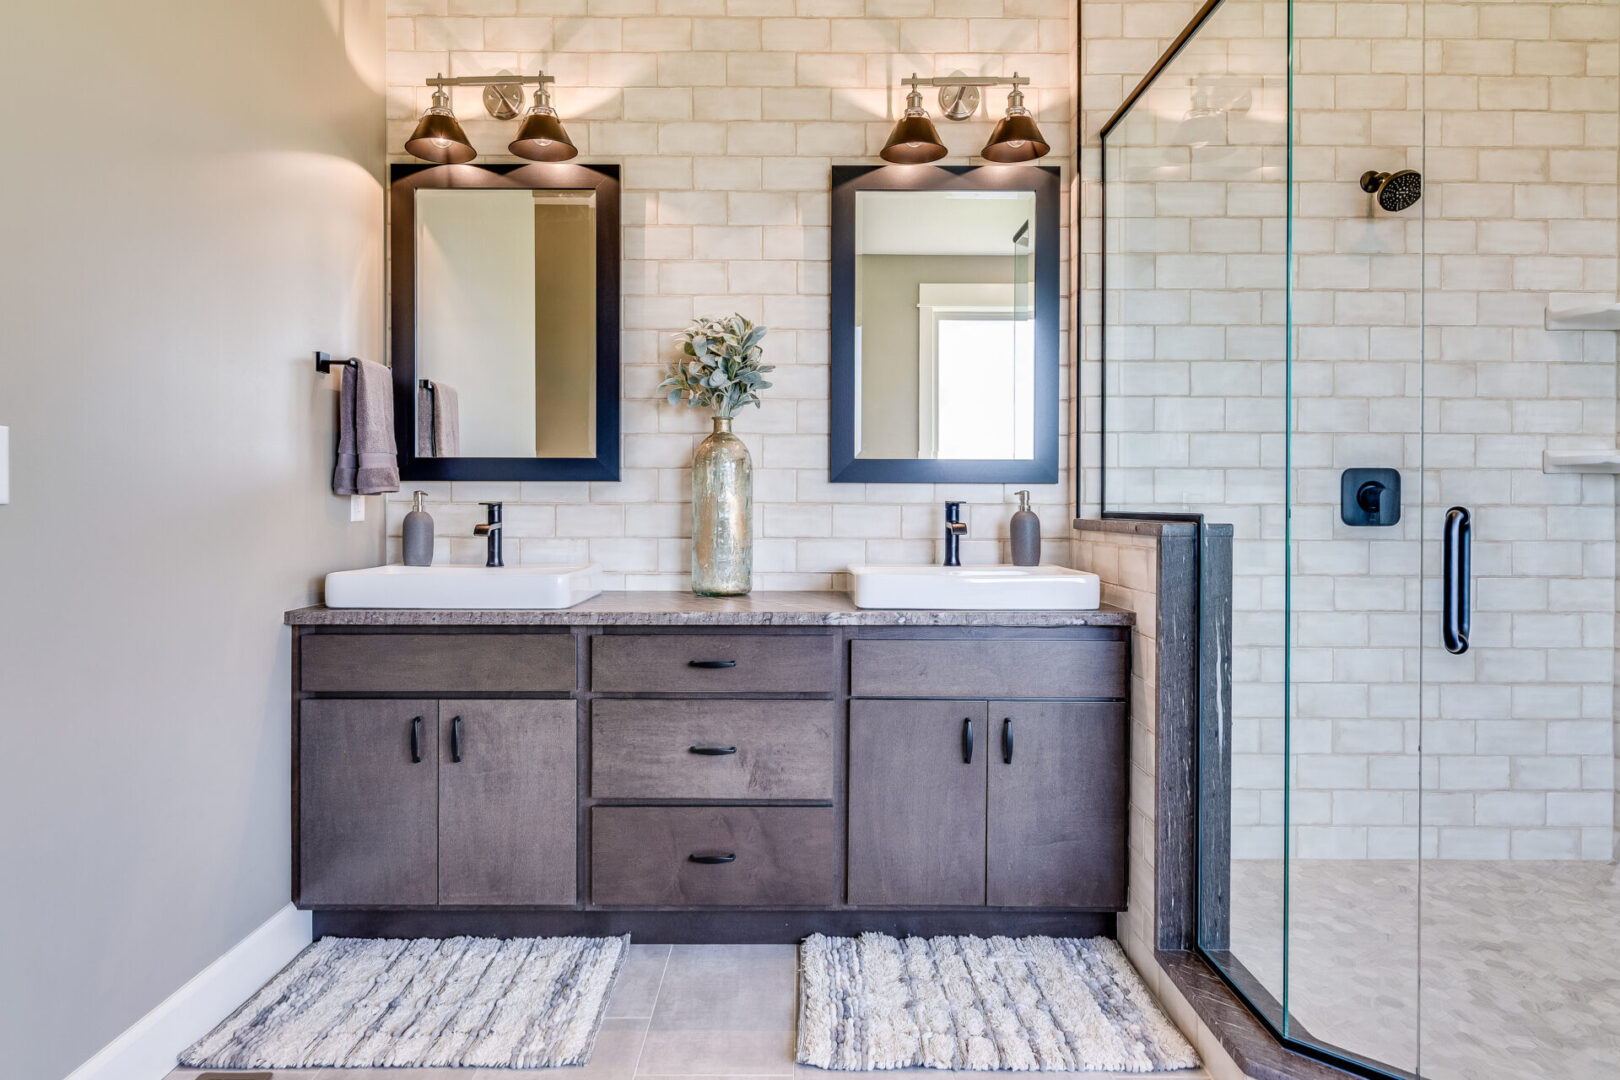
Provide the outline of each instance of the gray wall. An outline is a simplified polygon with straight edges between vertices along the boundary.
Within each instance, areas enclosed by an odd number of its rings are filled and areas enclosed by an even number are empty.
[[[535,205],[535,278],[536,404],[536,457],[591,457],[595,455],[596,361],[595,207],[579,203],[540,200]]]
[[[0,63],[19,136],[0,143],[0,421],[12,428],[12,505],[0,507],[0,1031],[7,1078],[37,1080],[63,1076],[288,902],[288,636],[280,612],[315,599],[323,572],[379,560],[383,512],[376,498],[358,525],[329,488],[335,406],[330,380],[312,372],[311,350],[382,355],[383,0],[149,0],[136,4],[43,0],[8,6],[0,28]]]
[[[924,283],[1007,283],[1013,280],[1014,259],[1010,256],[969,255],[965,256],[864,254],[859,256],[859,294],[857,298],[857,321],[861,324],[862,379],[861,458],[917,458],[918,439],[919,349],[918,287]]]

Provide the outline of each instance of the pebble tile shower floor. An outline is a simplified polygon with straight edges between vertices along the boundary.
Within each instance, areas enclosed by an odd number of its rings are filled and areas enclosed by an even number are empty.
[[[797,970],[796,945],[634,945],[620,976],[589,1066],[561,1070],[511,1071],[534,1077],[550,1075],[562,1080],[636,1080],[659,1077],[800,1078],[847,1076],[795,1065]],[[505,1069],[363,1069],[275,1070],[276,1080],[467,1080],[507,1074]],[[923,1069],[886,1071],[881,1077],[975,1078],[1006,1077],[1009,1073],[949,1073]],[[1108,1073],[1043,1073],[1040,1080],[1124,1080]],[[1185,1080],[1208,1080],[1208,1073],[1199,1069],[1160,1074],[1130,1074],[1132,1080],[1158,1075]],[[176,1069],[167,1080],[190,1080],[202,1071]]]

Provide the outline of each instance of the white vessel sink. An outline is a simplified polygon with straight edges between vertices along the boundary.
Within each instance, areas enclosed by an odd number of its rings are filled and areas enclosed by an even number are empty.
[[[327,574],[325,581],[326,605],[332,608],[493,609],[565,609],[601,593],[602,589],[600,570],[593,564],[567,566],[513,566],[493,568],[449,565],[424,567],[392,565]]]
[[[976,610],[1096,610],[1100,605],[1100,580],[1096,574],[1051,565],[1029,566],[992,565],[959,567],[883,565],[856,565],[849,567],[852,602],[861,608]]]

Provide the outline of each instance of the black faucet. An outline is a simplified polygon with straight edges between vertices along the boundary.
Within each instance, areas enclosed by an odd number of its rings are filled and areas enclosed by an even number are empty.
[[[945,553],[943,565],[947,567],[960,567],[960,539],[968,528],[960,519],[961,503],[948,501],[945,505]]]
[[[488,550],[486,567],[502,567],[502,502],[484,502],[488,516],[487,523],[475,526],[474,531],[475,536],[486,536],[488,540]]]

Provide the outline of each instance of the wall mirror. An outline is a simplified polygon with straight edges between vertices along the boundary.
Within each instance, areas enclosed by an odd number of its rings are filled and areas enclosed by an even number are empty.
[[[539,165],[394,165],[391,178],[392,340],[396,429],[402,480],[617,480],[619,472],[619,219],[617,166]]]
[[[1052,167],[884,167],[834,167],[832,195],[831,406],[830,472],[832,481],[869,482],[1052,483],[1058,479],[1059,173]]]

